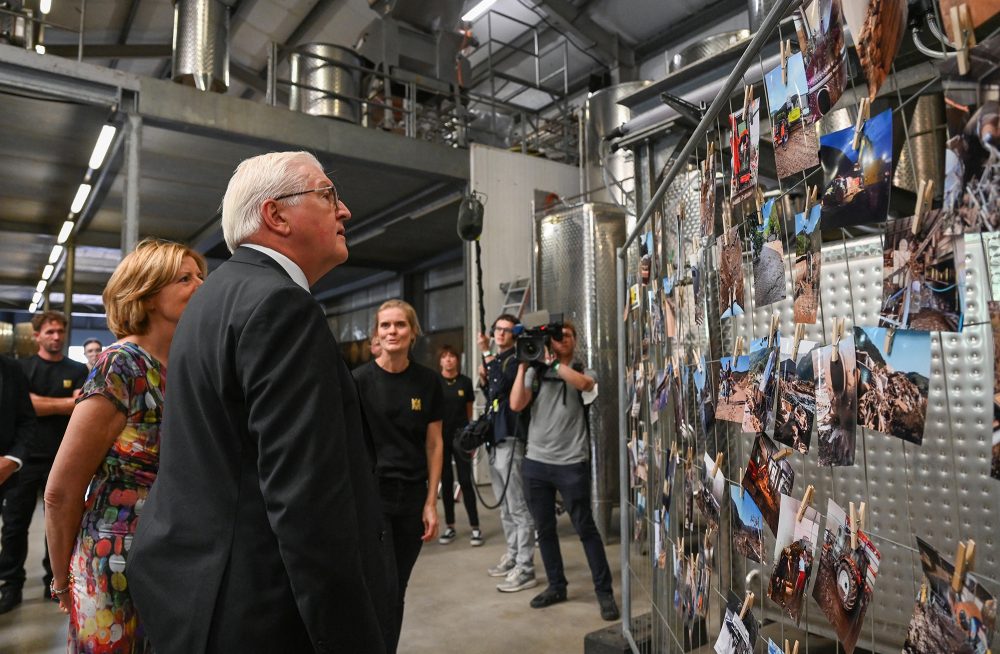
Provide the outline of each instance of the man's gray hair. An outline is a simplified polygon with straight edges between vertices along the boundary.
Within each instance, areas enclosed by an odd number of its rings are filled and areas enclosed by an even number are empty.
[[[315,156],[305,151],[273,152],[249,158],[239,164],[228,185],[222,204],[222,226],[227,247],[232,252],[251,237],[262,225],[261,207],[266,200],[282,195],[306,190],[308,182],[304,167],[311,165],[322,168]],[[294,205],[301,201],[302,195],[285,199],[288,205]]]

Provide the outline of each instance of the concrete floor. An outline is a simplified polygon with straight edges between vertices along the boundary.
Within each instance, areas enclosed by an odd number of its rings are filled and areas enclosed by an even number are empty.
[[[567,602],[539,610],[530,608],[529,600],[546,585],[539,552],[535,556],[539,587],[511,594],[497,592],[495,585],[502,580],[488,577],[486,569],[497,562],[505,550],[498,512],[479,509],[486,544],[475,549],[468,544],[469,529],[463,506],[456,507],[458,539],[446,546],[433,542],[424,546],[410,579],[399,654],[429,654],[443,652],[474,652],[478,654],[556,654],[582,652],[584,635],[610,625],[602,620],[582,548],[566,515],[559,518],[561,543],[569,586]],[[42,566],[43,518],[40,504],[32,522],[24,602],[18,608],[0,617],[0,654],[52,654],[65,652],[66,620],[55,603],[42,599]],[[621,605],[619,545],[615,542],[606,548],[614,577],[615,597]],[[484,499],[493,499],[487,487],[483,487]]]

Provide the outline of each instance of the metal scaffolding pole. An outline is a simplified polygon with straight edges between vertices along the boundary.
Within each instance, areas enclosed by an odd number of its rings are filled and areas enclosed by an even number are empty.
[[[125,131],[125,192],[123,196],[123,209],[124,219],[121,229],[121,248],[123,257],[134,249],[138,241],[140,201],[140,191],[139,186],[142,119],[139,115],[130,113],[126,118]]]

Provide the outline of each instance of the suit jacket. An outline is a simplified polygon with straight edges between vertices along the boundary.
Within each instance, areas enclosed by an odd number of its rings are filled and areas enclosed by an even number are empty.
[[[381,552],[382,525],[374,468],[374,448],[364,434],[358,394],[319,304],[265,253],[239,247],[230,260],[219,267],[193,296],[178,325],[170,352],[159,472],[143,510],[128,559],[127,580],[148,635],[157,654],[195,654],[201,652],[318,652],[383,653],[390,614],[387,579]]]
[[[28,381],[20,365],[8,357],[0,355],[0,456],[10,455],[26,462],[29,457],[31,442],[35,436],[36,424],[36,415],[30,399]]]

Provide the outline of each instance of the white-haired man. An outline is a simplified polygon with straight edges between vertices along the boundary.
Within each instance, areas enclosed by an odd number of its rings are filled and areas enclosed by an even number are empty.
[[[153,647],[159,654],[211,652],[385,652],[392,623],[380,542],[381,523],[372,444],[364,432],[357,392],[321,309],[307,289],[348,256],[343,224],[351,215],[317,160],[305,152],[265,154],[242,162],[231,179],[223,203],[223,231],[233,257],[214,271],[188,306],[174,336],[170,357],[170,401],[166,403],[159,475],[144,509],[129,559],[127,580]]]

